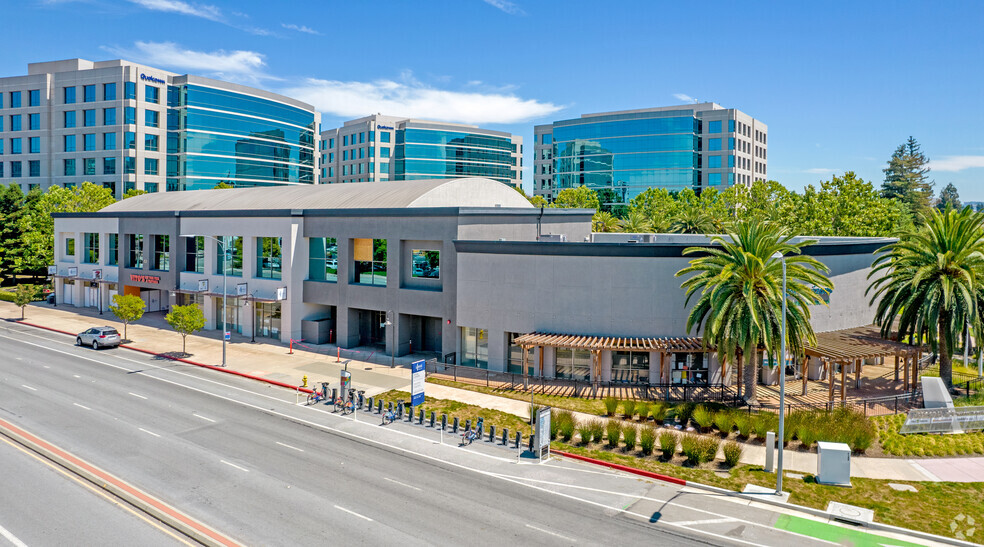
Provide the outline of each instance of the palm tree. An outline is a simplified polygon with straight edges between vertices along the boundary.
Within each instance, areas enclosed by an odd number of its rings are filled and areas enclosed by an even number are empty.
[[[593,215],[592,222],[592,230],[595,232],[617,232],[620,224],[618,219],[608,211],[600,211]]]
[[[710,239],[711,247],[691,247],[684,250],[685,255],[700,254],[676,276],[695,274],[680,286],[687,291],[687,305],[695,294],[700,293],[698,300],[688,316],[687,331],[702,331],[705,342],[716,347],[719,361],[735,363],[741,357],[745,362],[743,377],[746,401],[754,401],[758,368],[757,354],[762,348],[771,355],[779,352],[781,337],[782,263],[772,256],[778,251],[786,257],[788,301],[786,319],[787,347],[790,354],[801,353],[804,343],[815,343],[815,335],[811,326],[809,306],[823,303],[822,299],[814,292],[813,287],[832,290],[832,284],[825,274],[828,270],[825,265],[812,257],[801,254],[802,248],[816,241],[792,242],[792,236],[776,224],[761,221],[750,220],[734,222],[726,236],[715,236]]]
[[[626,218],[620,221],[620,231],[626,233],[648,233],[652,231],[652,224],[645,214],[639,210],[630,210]]]
[[[932,210],[923,217],[923,225],[909,233],[903,234],[897,242],[882,247],[867,278],[878,277],[869,285],[868,292],[873,291],[871,303],[878,299],[875,322],[880,325],[883,336],[889,336],[897,318],[899,337],[926,335],[931,349],[939,355],[941,380],[952,389],[952,356],[956,342],[968,322],[976,332],[980,330],[980,318],[976,301],[984,287],[984,217],[967,207],[960,211],[949,209],[945,211]]]
[[[696,234],[707,234],[715,232],[715,225],[714,220],[708,212],[698,203],[689,203],[680,208],[673,217],[668,230],[673,233]]]

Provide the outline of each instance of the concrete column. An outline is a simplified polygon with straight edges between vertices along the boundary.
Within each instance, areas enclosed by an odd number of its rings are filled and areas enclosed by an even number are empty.
[[[610,382],[612,375],[612,350],[603,350],[601,353],[601,382]]]
[[[556,348],[552,347],[545,348],[543,366],[543,373],[545,378],[550,379],[556,378]]]
[[[661,352],[655,351],[651,351],[649,354],[649,382],[652,384],[656,384],[661,383],[660,374],[660,360]]]
[[[351,348],[358,345],[359,335],[358,312],[355,310],[347,307],[337,306],[337,320],[336,324],[337,330],[337,345],[342,348]]]
[[[214,330],[216,327],[216,320],[215,305],[216,297],[205,296],[203,301],[204,313],[206,323],[205,330]]]
[[[508,341],[505,331],[501,330],[494,330],[490,329],[488,332],[489,339],[488,354],[488,371],[504,372],[506,368]]]

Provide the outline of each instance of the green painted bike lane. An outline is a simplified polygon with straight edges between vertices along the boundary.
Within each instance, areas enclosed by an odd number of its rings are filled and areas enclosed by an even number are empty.
[[[876,547],[881,546],[920,547],[925,544],[913,543],[847,528],[827,523],[789,515],[780,515],[775,524],[776,528],[816,538],[854,547]]]

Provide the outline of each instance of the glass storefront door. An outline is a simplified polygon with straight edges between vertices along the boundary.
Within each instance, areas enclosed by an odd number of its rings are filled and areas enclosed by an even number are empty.
[[[267,337],[279,339],[281,330],[281,304],[278,302],[270,303],[254,302],[255,306],[255,336],[262,337]]]

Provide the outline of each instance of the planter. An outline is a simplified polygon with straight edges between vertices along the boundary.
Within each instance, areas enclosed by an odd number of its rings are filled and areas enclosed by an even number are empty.
[[[775,367],[763,366],[760,368],[761,374],[761,385],[774,385],[778,384],[779,376],[779,367],[777,366]]]

